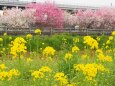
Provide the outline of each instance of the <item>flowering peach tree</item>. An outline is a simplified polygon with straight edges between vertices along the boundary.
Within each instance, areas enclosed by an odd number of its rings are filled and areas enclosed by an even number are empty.
[[[64,26],[66,27],[70,26],[68,27],[75,26],[77,23],[77,17],[74,13],[73,15],[65,11],[64,14]]]
[[[85,10],[87,11],[78,10],[77,14],[76,12],[77,20],[77,24],[82,28],[98,29],[114,29],[115,23],[115,9],[113,8],[101,8],[97,10]]]
[[[16,28],[14,27],[24,28],[28,28],[29,26],[29,24],[34,23],[34,15],[33,17],[34,10],[26,9],[24,10],[16,8],[11,8],[13,9],[8,9],[4,12],[6,12],[5,15],[4,15],[0,17],[1,21],[0,23],[5,24],[9,27],[13,27]]]
[[[34,15],[36,18],[36,22],[40,27],[42,25],[43,26],[58,27],[58,28],[63,27],[63,23],[64,19],[63,15],[63,11],[54,4],[47,2],[45,3],[31,3],[26,6],[27,8],[28,10],[28,8],[36,10],[35,11]]]

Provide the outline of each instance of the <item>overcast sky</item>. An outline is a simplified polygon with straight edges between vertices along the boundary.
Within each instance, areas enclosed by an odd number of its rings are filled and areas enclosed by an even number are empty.
[[[110,6],[111,6],[111,2],[113,7],[114,5],[115,7],[115,0],[50,0],[48,1],[53,1],[58,4],[63,4],[72,5],[76,5],[89,6],[93,6],[102,7],[105,6],[103,7]],[[33,1],[40,2],[47,1],[45,0],[19,0],[22,1],[31,1],[29,2]]]

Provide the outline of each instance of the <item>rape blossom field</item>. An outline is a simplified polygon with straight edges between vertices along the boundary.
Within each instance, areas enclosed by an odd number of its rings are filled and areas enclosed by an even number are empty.
[[[36,35],[28,34],[21,36],[13,36],[7,35],[5,32],[0,38],[0,86],[115,86],[115,31],[112,32],[110,36],[81,36],[66,34],[47,36],[42,36],[42,32],[39,28],[35,30],[35,34]]]

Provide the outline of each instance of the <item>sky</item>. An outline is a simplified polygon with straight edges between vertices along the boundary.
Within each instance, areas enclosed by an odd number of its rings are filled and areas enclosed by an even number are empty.
[[[104,7],[111,6],[111,2],[113,7],[114,6],[115,8],[115,0],[51,0],[49,1],[53,1],[57,4],[61,4],[70,5],[74,5],[87,6],[101,7]],[[19,0],[22,1],[29,1],[32,2],[30,1],[43,2],[47,0]]]

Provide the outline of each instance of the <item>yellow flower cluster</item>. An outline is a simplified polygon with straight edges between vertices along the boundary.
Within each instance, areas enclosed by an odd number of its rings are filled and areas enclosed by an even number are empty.
[[[109,48],[109,46],[111,43],[113,39],[113,36],[109,36],[109,38],[106,42],[106,47],[104,48]]]
[[[73,41],[75,43],[79,42],[79,38],[74,38]]]
[[[26,37],[27,39],[31,39],[32,38],[32,34],[27,34]]]
[[[74,65],[74,69],[77,71],[82,71],[85,76],[85,77],[87,80],[91,80],[96,77],[97,73],[100,72],[105,72],[109,70],[107,69],[102,65],[100,64],[91,63],[93,64],[85,64],[87,65],[81,64],[76,64]]]
[[[103,53],[102,49],[98,49],[97,48],[96,53]]]
[[[13,41],[11,43],[11,49],[10,54],[12,54],[14,59],[15,58],[19,55],[19,54],[27,52],[26,48],[27,49],[26,45],[25,47],[26,42],[22,37],[18,37]]]
[[[44,66],[42,67],[38,70],[32,72],[31,76],[32,76],[34,80],[42,78],[44,78],[45,74],[43,73],[50,73],[52,71],[48,66]]]
[[[105,62],[103,61],[112,62],[112,58],[109,56],[105,56],[102,50],[101,49],[97,49],[96,51],[98,54],[98,56],[96,56],[100,59],[98,60]]]
[[[3,38],[0,38],[0,42],[4,41],[3,40]]]
[[[8,34],[6,33],[2,34],[5,36]]]
[[[51,72],[52,70],[47,66],[43,66],[43,67],[38,70],[45,73],[46,72]]]
[[[3,71],[1,72],[0,73],[0,80],[5,80],[7,78],[8,72]]]
[[[34,32],[37,34],[41,34],[41,30],[40,29],[36,29]]]
[[[65,56],[66,61],[68,59],[70,59],[74,56],[70,53],[66,53]]]
[[[9,36],[9,40],[12,40],[12,38],[13,37]]]
[[[31,76],[35,78],[32,79],[36,80],[34,79],[39,79],[44,77],[44,74],[40,71],[33,71],[31,75]]]
[[[8,71],[8,80],[11,80],[13,76],[19,76],[20,74],[20,72],[19,71],[15,69],[10,69],[12,70]]]
[[[27,58],[27,61],[28,63],[34,61],[30,58]]]
[[[115,36],[115,31],[114,32],[113,30],[112,35]]]
[[[100,41],[100,37],[99,36],[95,39],[98,41]]]
[[[88,57],[88,55],[86,54],[84,54],[82,55],[81,56],[82,59],[87,59]]]
[[[60,82],[60,86],[64,86],[62,85],[66,86],[68,84],[68,80],[66,75],[62,72],[57,72],[59,73],[56,73],[54,77],[56,81],[59,81]]]
[[[98,56],[99,60],[105,62],[103,61],[112,62],[112,58],[110,56],[106,56],[102,53],[99,53]]]
[[[8,71],[4,71],[0,72],[0,80],[6,80],[4,79],[11,80],[13,77],[18,76],[20,75],[20,72],[19,71],[15,69],[12,69]]]
[[[47,56],[51,56],[55,54],[55,50],[56,51],[53,47],[47,46],[43,51],[43,55],[47,57]]]
[[[98,49],[98,42],[90,36],[84,36],[84,43],[91,47],[91,49]]]
[[[73,46],[75,47],[72,47],[72,52],[78,52],[80,50],[77,46]]]
[[[3,70],[7,68],[5,65],[6,64],[0,64],[0,70]]]

